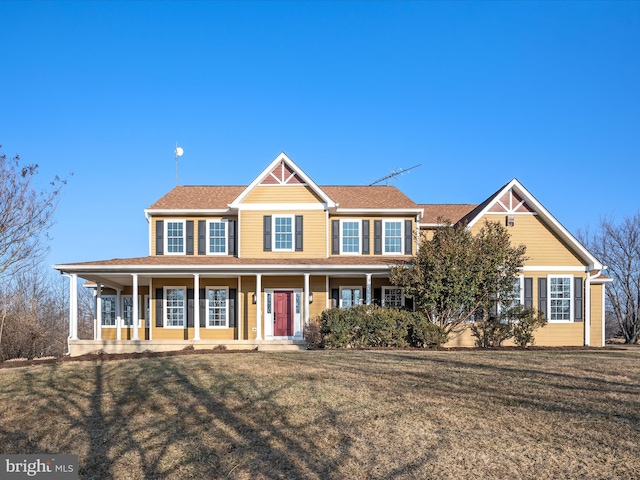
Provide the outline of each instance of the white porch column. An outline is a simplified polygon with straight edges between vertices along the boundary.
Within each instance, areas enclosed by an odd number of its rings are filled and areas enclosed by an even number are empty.
[[[133,335],[132,339],[135,341],[139,340],[139,325],[140,317],[138,299],[138,274],[132,274],[132,279],[133,283],[132,290],[132,321]]]
[[[193,340],[200,340],[200,293],[199,274],[194,274],[194,336]]]
[[[304,277],[304,321],[305,325],[309,325],[310,315],[309,308],[310,310],[309,293],[309,284],[310,274],[305,272]]]
[[[152,340],[152,332],[153,326],[152,319],[154,310],[153,305],[153,301],[154,297],[153,292],[153,280],[151,277],[149,280],[149,308],[148,317],[149,317],[146,321],[148,329],[148,340]]]
[[[366,299],[366,305],[370,305],[372,300],[371,296],[372,290],[372,274],[368,273],[370,274],[366,274],[366,295],[365,293]]]
[[[116,322],[117,340],[121,340],[121,327],[122,323],[121,312],[121,303],[122,299],[121,294],[121,290],[117,288],[116,293]]]
[[[242,291],[242,287],[241,283],[242,277],[238,275],[237,286],[236,306],[237,324],[237,339],[242,341],[243,337],[243,328],[242,330],[243,325],[244,311],[242,306],[245,302],[240,302],[240,295]]]
[[[261,280],[262,274],[256,274],[256,340],[262,340],[262,335],[261,320],[262,316],[261,305],[262,295],[261,290],[262,292]]]
[[[102,326],[102,292],[101,294],[102,285],[99,283],[97,283],[96,296],[96,324],[97,322],[95,333],[95,340],[101,340],[102,338],[101,332]]]
[[[78,305],[77,274],[69,274],[70,288],[69,300],[70,326],[70,340],[78,340]]]

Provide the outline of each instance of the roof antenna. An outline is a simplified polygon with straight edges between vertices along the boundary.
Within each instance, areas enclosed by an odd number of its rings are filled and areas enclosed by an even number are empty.
[[[406,169],[396,167],[392,172],[392,173],[385,176],[368,185],[371,186],[375,185],[384,181],[386,186],[388,186],[388,180],[397,176],[403,175],[405,173],[409,171],[422,165],[423,164],[419,164]]]
[[[178,185],[178,158],[182,156],[184,152],[182,148],[178,146],[178,142],[176,142],[176,148],[174,152],[175,156],[176,168],[176,188]]]

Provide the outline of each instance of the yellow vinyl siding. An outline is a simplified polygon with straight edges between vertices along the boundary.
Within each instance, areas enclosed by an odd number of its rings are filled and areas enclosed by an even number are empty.
[[[254,188],[244,199],[242,203],[250,203],[281,204],[304,203],[324,203],[309,187],[301,185],[261,185]]]
[[[328,231],[329,239],[329,252],[330,256],[344,256],[363,255],[362,253],[358,254],[351,254],[347,253],[341,254],[334,254],[331,252],[332,226],[332,220],[360,221],[369,220],[370,224],[369,231],[369,237],[370,241],[369,250],[369,254],[364,254],[364,256],[374,255],[374,243],[375,239],[374,228],[374,221],[379,220],[397,220],[403,222],[403,229],[405,220],[412,220],[412,254],[415,255],[416,251],[416,237],[415,233],[417,226],[415,221],[415,217],[387,216],[371,216],[349,215],[340,215],[338,216],[331,216],[329,219]],[[404,250],[398,254],[385,254],[392,256],[404,256]],[[362,240],[362,230],[360,233],[360,237]],[[360,244],[360,248],[362,248],[362,241]],[[384,251],[384,243],[382,247]]]
[[[534,332],[534,345],[547,346],[583,346],[584,342],[584,322],[576,322],[574,323],[550,323]],[[450,335],[450,339],[444,346],[449,348],[454,347],[471,347],[476,346],[476,338],[472,335],[470,326],[458,335]],[[511,338],[503,343],[503,346],[511,346],[515,345]]]
[[[536,215],[515,215],[515,226],[507,228],[514,245],[526,244],[526,265],[535,265],[582,266],[583,262],[572,251],[569,246],[565,243],[540,221],[540,217]],[[486,220],[500,223],[505,226],[505,215],[487,214],[472,227],[472,233],[477,233],[484,224]]]
[[[221,215],[217,216],[206,216],[191,217],[173,216],[152,217],[150,220],[151,224],[150,235],[151,255],[156,257],[156,221],[161,220],[165,222],[170,221],[186,221],[190,220],[194,222],[194,255],[198,255],[199,247],[198,221],[219,220],[237,220],[236,216]],[[181,254],[182,255],[186,255],[186,222],[185,224],[185,253]],[[205,243],[208,242],[208,230],[207,231]],[[164,248],[164,255],[167,255],[166,248]],[[178,254],[173,254],[170,256],[181,256]],[[208,251],[206,243],[205,244],[205,251]],[[208,224],[206,227],[208,229]]]
[[[326,213],[321,210],[308,210],[304,211],[288,210],[275,212],[269,211],[242,211],[240,218],[240,239],[242,243],[239,250],[241,258],[326,258]],[[294,251],[281,252],[275,251],[264,252],[263,247],[263,219],[264,215],[303,215],[303,251],[298,252]],[[294,233],[294,244],[295,242],[295,231]]]
[[[153,284],[153,296],[151,309],[152,323],[152,340],[191,340],[194,336],[194,328],[174,328],[156,327],[157,302],[165,300],[159,300],[155,298],[155,288],[173,287],[189,289],[193,287],[193,277],[189,278],[170,278],[154,279]],[[204,340],[231,340],[237,338],[237,328],[212,328],[200,327],[200,337]],[[206,278],[200,277],[200,289],[205,289],[208,287],[220,287],[237,288],[237,279],[233,278]],[[239,319],[239,300],[240,299],[236,299],[236,310]],[[185,310],[185,324],[187,320]]]
[[[603,324],[603,307],[602,298],[604,285],[600,284],[591,285],[591,318],[590,341],[590,346],[602,346]]]

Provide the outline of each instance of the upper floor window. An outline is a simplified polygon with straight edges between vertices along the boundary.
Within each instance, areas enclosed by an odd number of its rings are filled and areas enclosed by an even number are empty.
[[[167,254],[180,254],[184,253],[184,221],[166,221],[166,242],[167,248],[166,250]]]
[[[274,251],[293,251],[293,216],[274,216]]]
[[[383,232],[384,236],[384,254],[401,254],[403,251],[403,221],[399,220],[385,220]]]
[[[223,220],[217,220],[215,221],[209,221],[208,226],[208,230],[209,246],[208,253],[213,254],[227,254],[227,234],[228,222]]]
[[[299,252],[303,251],[303,215],[265,215],[263,218],[263,249],[266,253],[268,251],[285,252]]]
[[[341,220],[341,253],[360,253],[360,220]]]
[[[572,321],[573,296],[572,287],[572,276],[549,276],[548,286],[549,310],[549,321]]]

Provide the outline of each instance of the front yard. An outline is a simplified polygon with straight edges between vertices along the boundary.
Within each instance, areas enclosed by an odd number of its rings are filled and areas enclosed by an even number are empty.
[[[58,363],[0,370],[0,453],[79,453],[81,477],[101,479],[177,478],[229,478],[233,479],[286,478],[348,479],[457,478],[634,478],[640,470],[640,350],[424,351],[314,351],[310,352],[210,354],[128,360]]]

